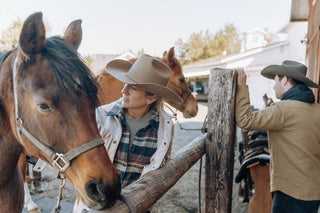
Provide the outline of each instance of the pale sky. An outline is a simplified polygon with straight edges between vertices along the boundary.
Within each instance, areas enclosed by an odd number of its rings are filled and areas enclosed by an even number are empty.
[[[52,28],[50,35],[62,35],[68,24],[74,20],[78,19],[82,19],[83,38],[79,50],[82,55],[101,53],[106,54],[119,54],[131,49],[135,53],[142,48],[146,53],[157,56],[161,56],[164,51],[175,45],[175,42],[180,38],[185,42],[193,32],[198,32],[208,30],[214,34],[228,23],[233,23],[241,33],[254,28],[258,28],[267,29],[272,32],[277,32],[289,22],[291,6],[291,0],[74,0],[0,0],[1,4],[0,11],[0,33],[8,28],[17,19],[25,20],[30,14],[40,11],[43,13],[43,18],[49,23]]]

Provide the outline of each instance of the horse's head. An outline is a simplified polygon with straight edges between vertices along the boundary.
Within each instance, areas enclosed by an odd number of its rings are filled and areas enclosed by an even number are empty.
[[[17,50],[11,55],[13,74],[13,93],[16,98],[10,99],[17,104],[15,110],[11,108],[11,125],[15,132],[16,138],[24,147],[27,153],[46,160],[58,168],[60,167],[60,172],[70,180],[84,199],[84,203],[94,209],[101,209],[111,206],[120,195],[120,185],[118,175],[108,156],[97,128],[95,118],[95,109],[98,103],[97,94],[97,85],[88,68],[78,56],[77,49],[81,41],[81,20],[73,21],[67,29],[63,37],[53,37],[46,39],[44,25],[42,19],[42,13],[35,13],[27,18],[23,25]],[[67,159],[57,153],[69,154]],[[33,140],[39,141],[43,145],[37,145]],[[19,130],[15,129],[17,124]]]
[[[178,104],[174,102],[167,102],[175,108],[182,112],[184,117],[186,118],[190,118],[195,117],[198,111],[198,106],[197,102],[195,98],[192,94],[189,88],[184,76],[182,72],[182,66],[178,60],[175,56],[174,47],[173,47],[171,48],[170,48],[169,52],[165,51],[161,60],[165,63],[171,68],[172,72],[172,73],[168,87],[174,91],[183,99],[183,103],[182,104]]]

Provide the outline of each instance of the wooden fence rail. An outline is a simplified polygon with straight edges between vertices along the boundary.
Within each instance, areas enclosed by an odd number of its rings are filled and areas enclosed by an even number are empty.
[[[138,180],[134,183],[126,187],[122,190],[122,194],[126,197],[128,197],[136,207],[136,211],[143,213],[145,212],[173,186],[205,153],[205,144],[206,134],[205,134],[195,139],[194,140],[174,154],[171,159],[161,168],[157,170],[150,172],[143,176]],[[111,208],[98,212],[110,213],[128,213],[129,209],[126,204],[119,200],[118,200],[115,205]],[[98,211],[89,211],[92,212],[96,212]]]

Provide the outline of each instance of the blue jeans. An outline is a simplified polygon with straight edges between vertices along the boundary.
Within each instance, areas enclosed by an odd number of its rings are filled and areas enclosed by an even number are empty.
[[[281,191],[277,191],[273,193],[273,198],[272,213],[317,213],[320,205],[320,200],[310,201],[299,200],[292,197],[281,192]]]

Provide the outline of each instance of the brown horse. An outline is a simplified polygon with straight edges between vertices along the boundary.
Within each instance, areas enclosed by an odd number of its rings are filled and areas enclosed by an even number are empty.
[[[244,188],[241,188],[242,185],[240,183],[240,197],[243,197],[243,202],[249,202],[249,213],[270,213],[272,206],[272,196],[270,190],[270,180],[269,165],[270,157],[268,147],[267,131],[252,131],[242,130],[243,141],[240,144],[243,146],[239,146],[240,156],[239,158],[241,165],[239,172],[236,177],[235,181],[238,183],[244,182]],[[251,200],[249,197],[252,195]]]
[[[182,98],[183,102],[182,104],[178,104],[174,102],[169,101],[168,103],[175,108],[183,113],[184,118],[191,118],[197,115],[198,107],[197,102],[188,87],[188,85],[182,72],[182,65],[175,56],[174,47],[171,47],[169,52],[165,51],[161,60],[169,66],[172,70],[172,74],[169,82],[168,87],[174,91]],[[122,96],[121,91],[124,85],[121,81],[117,80],[103,69],[96,77],[98,83],[101,89],[98,93],[98,97],[101,105],[107,104],[112,102],[118,99]],[[137,60],[136,59],[132,59],[128,62],[133,63]]]
[[[21,172],[17,165],[20,154],[24,153],[41,158],[52,164],[54,170],[68,178],[79,192],[85,203],[93,209],[103,209],[111,206],[120,195],[120,184],[117,172],[113,166],[104,147],[95,122],[95,109],[98,104],[97,92],[98,87],[88,68],[78,56],[77,49],[80,44],[82,35],[80,20],[75,21],[69,25],[63,37],[54,37],[46,38],[44,25],[42,19],[42,13],[34,13],[25,20],[20,36],[18,48],[8,52],[0,57],[0,177],[0,200],[1,212],[21,212],[23,207],[23,184]]]

